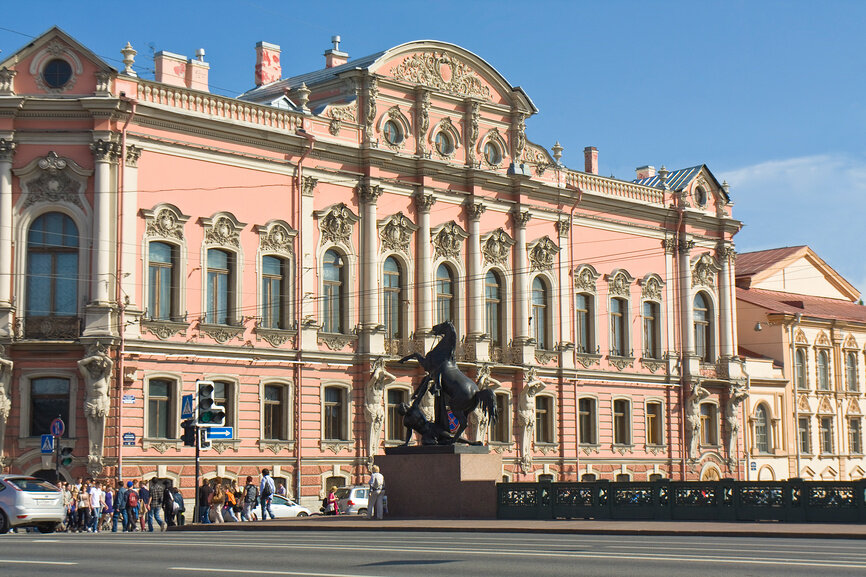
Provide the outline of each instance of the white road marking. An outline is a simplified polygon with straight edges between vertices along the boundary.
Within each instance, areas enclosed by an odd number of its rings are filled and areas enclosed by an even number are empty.
[[[22,560],[0,559],[0,565],[5,564],[25,564],[48,565],[63,565],[61,566],[77,565],[77,562],[44,561],[26,560]]]
[[[246,568],[230,569],[232,568],[213,568],[191,567],[169,567],[168,570],[215,573],[231,573],[250,574],[273,575],[285,575],[309,577],[378,577],[373,575],[365,574],[329,573],[309,572],[301,572],[274,570],[254,570]]]

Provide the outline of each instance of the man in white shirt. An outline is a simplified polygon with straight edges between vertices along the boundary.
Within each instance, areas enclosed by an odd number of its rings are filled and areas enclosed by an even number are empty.
[[[368,513],[368,519],[372,519],[375,514],[380,521],[383,517],[384,483],[384,477],[379,471],[378,465],[373,465],[371,469],[372,472],[369,483]]]
[[[269,513],[272,519],[276,519],[271,509],[271,503],[273,496],[275,493],[275,485],[270,473],[269,469],[263,469],[259,492],[261,504],[262,520],[267,520],[267,514]]]
[[[89,528],[91,532],[98,532],[99,522],[101,517],[103,497],[104,494],[100,487],[96,482],[90,488],[89,492],[92,515],[91,518],[91,527]]]

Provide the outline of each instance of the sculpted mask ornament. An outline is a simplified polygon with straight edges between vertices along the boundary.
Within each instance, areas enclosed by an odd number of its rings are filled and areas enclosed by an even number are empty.
[[[228,217],[222,216],[217,218],[215,222],[210,227],[206,229],[205,239],[208,244],[214,244],[224,246],[228,246],[239,247],[239,231],[231,220]]]
[[[457,57],[444,52],[417,53],[405,58],[393,71],[393,78],[419,84],[443,91],[469,96],[474,96],[489,100],[491,96],[490,88],[485,85],[477,74],[465,63]]]
[[[408,254],[411,237],[413,232],[419,228],[400,212],[387,219],[384,225],[380,225],[380,231],[381,247],[383,251],[399,251]]]
[[[590,266],[581,267],[575,277],[575,289],[586,292],[596,292],[596,281],[599,276]]]
[[[499,265],[505,264],[509,255],[511,248],[515,243],[503,229],[499,228],[490,235],[484,243],[482,247],[482,253],[486,262],[490,264]]]
[[[661,301],[661,282],[654,276],[650,276],[642,283],[642,299],[647,300],[652,300]]]
[[[434,250],[436,257],[453,258],[459,258],[460,254],[460,249],[463,242],[468,236],[455,222],[451,221],[443,226],[433,239]]]
[[[692,276],[692,287],[701,286],[705,286],[713,289],[715,285],[715,275],[721,270],[712,257],[708,254],[703,254],[698,259],[694,266]]]
[[[179,240],[183,239],[183,229],[180,225],[178,215],[172,210],[168,208],[162,208],[157,211],[156,215],[146,220],[146,234],[149,236],[154,236],[177,239]]]
[[[552,270],[554,264],[555,257],[558,253],[562,249],[556,245],[549,237],[545,236],[533,245],[529,252],[529,258],[532,271]]]
[[[320,226],[323,240],[349,245],[354,224],[359,220],[343,202],[331,208],[323,217]]]
[[[22,210],[40,202],[65,202],[73,204],[83,209],[84,207],[81,200],[81,193],[83,189],[83,185],[69,176],[66,171],[69,163],[52,151],[46,157],[39,160],[37,166],[43,172],[34,180],[28,181],[25,186],[28,193],[22,206]]]
[[[272,251],[287,255],[293,254],[293,233],[290,232],[286,225],[278,223],[272,225],[269,230],[260,231],[260,248],[264,251]]]
[[[613,277],[609,279],[609,294],[616,296],[620,296],[626,298],[630,297],[630,284],[632,279],[624,272],[621,271],[616,273]]]
[[[329,108],[327,114],[330,119],[329,130],[330,134],[336,136],[339,132],[343,122],[356,122],[357,118],[357,106],[355,102],[342,106],[337,106]]]
[[[0,458],[4,457],[5,433],[7,422],[11,409],[11,401],[10,388],[12,375],[13,363],[11,360],[5,358],[5,347],[0,346]]]

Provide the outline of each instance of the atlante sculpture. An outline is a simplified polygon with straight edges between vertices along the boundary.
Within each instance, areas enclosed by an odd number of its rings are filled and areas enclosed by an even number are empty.
[[[432,327],[432,333],[443,337],[425,356],[413,353],[401,359],[401,363],[414,358],[428,372],[412,396],[413,404],[400,407],[400,411],[404,416],[404,424],[421,435],[422,444],[433,444],[446,445],[458,442],[473,444],[461,437],[468,424],[468,415],[479,406],[493,423],[496,419],[496,410],[494,392],[490,389],[479,390],[477,384],[461,372],[457,365],[454,355],[457,341],[456,330],[449,320]],[[430,423],[418,406],[428,390],[436,398],[434,422]],[[458,428],[451,435],[448,423],[448,410],[458,422]]]

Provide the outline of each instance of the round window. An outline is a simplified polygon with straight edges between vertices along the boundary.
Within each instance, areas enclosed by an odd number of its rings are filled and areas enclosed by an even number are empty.
[[[438,132],[435,138],[435,143],[437,151],[440,155],[446,156],[452,154],[454,150],[454,146],[450,137],[450,136],[443,132]]]
[[[387,121],[383,128],[383,134],[385,139],[387,143],[391,145],[395,145],[399,144],[402,140],[402,134],[399,128],[395,122],[391,121]]]
[[[493,165],[497,165],[501,162],[502,158],[499,147],[491,142],[487,142],[484,147],[484,157],[488,164]]]
[[[72,75],[72,66],[65,60],[57,58],[48,62],[44,68],[42,74],[44,80],[47,85],[52,88],[61,88],[68,83]]]

